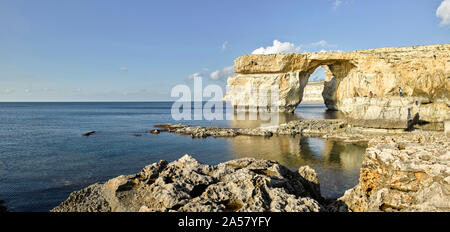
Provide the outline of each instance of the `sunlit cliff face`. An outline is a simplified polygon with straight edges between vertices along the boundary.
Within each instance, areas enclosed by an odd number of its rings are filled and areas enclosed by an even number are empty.
[[[319,67],[323,67],[326,75],[322,96],[327,109],[340,111],[350,118],[370,122],[376,120],[371,127],[384,128],[408,128],[409,114],[417,115],[421,120],[432,123],[441,123],[450,119],[450,86],[447,79],[450,74],[449,58],[450,44],[373,49],[348,52],[321,52],[296,54],[292,53],[261,55],[248,55],[237,58],[234,63],[235,75],[228,78],[227,83],[228,90],[224,99],[229,102],[235,107],[245,110],[255,110],[269,108],[281,112],[294,112],[304,96],[304,90],[312,73]],[[390,122],[401,122],[393,127]],[[400,87],[403,95],[398,96]]]

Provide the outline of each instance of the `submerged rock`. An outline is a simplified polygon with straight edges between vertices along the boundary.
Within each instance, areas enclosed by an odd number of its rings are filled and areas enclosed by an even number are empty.
[[[433,133],[414,134],[392,137],[382,137],[371,140],[361,168],[359,184],[351,190],[346,191],[345,195],[340,199],[353,211],[450,211],[450,140],[442,133]]]
[[[150,133],[155,134],[159,134],[161,131],[157,129],[153,129],[155,130],[151,130]]]
[[[246,158],[231,161],[212,166],[200,163],[188,154],[178,160],[170,163],[163,161],[146,166],[142,171],[134,175],[116,177],[104,183],[98,183],[81,190],[71,193],[67,200],[50,211],[57,212],[76,211],[87,212],[134,211],[169,211],[190,212],[233,211],[256,212],[269,211],[318,212],[327,210],[321,197],[317,174],[310,167],[302,167],[296,172],[290,170],[276,162]]]

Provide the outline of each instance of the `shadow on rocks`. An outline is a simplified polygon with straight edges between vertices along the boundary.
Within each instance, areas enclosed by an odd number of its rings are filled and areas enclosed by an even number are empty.
[[[303,166],[298,169],[298,174],[300,174],[300,181],[305,188],[306,188],[307,192],[311,194],[313,198],[317,200],[322,206],[320,211],[327,212],[349,212],[349,208],[346,203],[340,200],[336,199],[326,199],[322,197],[320,189],[320,185],[317,173],[313,169],[308,166]]]
[[[343,201],[336,199],[325,199],[323,203],[326,207],[326,211],[331,212],[351,212],[347,204]]]

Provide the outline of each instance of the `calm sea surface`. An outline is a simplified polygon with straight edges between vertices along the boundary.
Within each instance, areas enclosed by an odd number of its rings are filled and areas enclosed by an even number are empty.
[[[251,137],[193,139],[189,136],[165,133],[154,135],[147,132],[156,124],[165,123],[183,123],[192,125],[232,127],[258,127],[262,122],[245,120],[197,121],[174,121],[171,116],[171,102],[124,102],[106,103],[0,103],[0,200],[4,200],[9,211],[48,211],[67,198],[72,191],[78,190],[96,182],[104,181],[119,175],[136,173],[145,166],[160,160],[174,161],[185,154],[190,154],[201,162],[209,164],[215,164],[237,158],[252,157],[275,160],[290,168],[295,169],[303,165],[309,165],[318,172],[322,195],[329,198],[338,197],[358,182],[359,173],[366,145],[362,144],[347,144],[316,138],[309,138],[297,136],[275,136],[271,138]],[[294,114],[280,114],[279,123],[300,119],[335,118],[340,116],[327,111],[323,104],[301,104]],[[93,130],[98,132],[88,137],[81,136],[82,133]],[[137,133],[141,133],[140,138],[133,135]]]

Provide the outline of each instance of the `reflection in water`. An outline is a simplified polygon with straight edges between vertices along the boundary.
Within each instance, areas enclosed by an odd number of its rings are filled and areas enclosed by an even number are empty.
[[[242,136],[229,139],[231,152],[236,158],[251,157],[276,161],[289,168],[294,170],[301,166],[308,165],[317,171],[321,185],[322,194],[326,197],[331,198],[340,196],[348,189],[357,184],[359,175],[359,170],[361,166],[365,150],[367,146],[364,144],[349,144],[325,139],[296,136],[276,136],[269,138],[259,137]]]
[[[288,113],[256,113],[240,112],[241,116],[236,113],[233,115],[233,119],[230,122],[230,127],[235,128],[255,128],[263,126],[267,126],[271,124],[280,125],[294,120],[298,120],[302,119],[296,114]],[[250,114],[254,114],[255,119],[252,119],[253,115]]]
[[[339,119],[344,118],[344,116],[341,111],[328,110],[324,104],[322,103],[301,103],[294,112],[296,114],[302,119]]]
[[[355,186],[358,182],[359,176],[359,172],[367,144],[351,144],[318,138],[295,136],[274,136],[270,138],[258,137],[240,136],[229,139],[230,147],[230,153],[236,158],[252,157],[257,158],[276,161],[289,168],[294,170],[301,166],[308,165],[314,169],[318,173],[321,186],[321,192],[324,197],[329,198],[336,198],[343,195],[346,190]],[[278,118],[277,125],[282,124],[293,120],[310,119],[333,119],[344,118],[340,112],[327,110],[323,103],[301,103],[294,113],[277,113]],[[250,114],[246,113],[243,121],[236,113],[229,126],[235,128],[253,128],[261,126],[267,126],[269,120],[260,120],[262,118],[275,115],[273,114],[258,116],[257,120],[250,120]]]
[[[324,104],[320,103],[301,103],[297,108],[294,113],[267,113],[257,112],[259,113],[251,112],[252,113],[244,112],[235,113],[232,115],[232,119],[229,126],[233,128],[254,128],[262,126],[274,126],[282,124],[287,123],[294,120],[309,119],[337,119],[344,118],[343,114],[339,111],[327,110]]]

